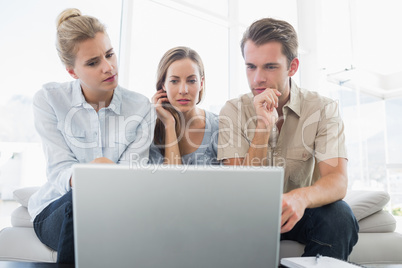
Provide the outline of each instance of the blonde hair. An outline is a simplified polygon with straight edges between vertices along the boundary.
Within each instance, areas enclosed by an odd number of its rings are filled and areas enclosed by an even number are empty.
[[[158,66],[157,74],[156,91],[160,90],[165,82],[168,69],[173,62],[184,59],[189,59],[196,63],[198,67],[199,74],[201,79],[204,79],[202,88],[199,93],[199,98],[197,104],[201,101],[204,93],[205,85],[205,75],[204,66],[200,56],[196,51],[190,48],[182,46],[178,46],[171,49],[166,52],[161,59]],[[156,121],[154,136],[154,144],[160,148],[162,154],[164,154],[165,136],[165,128],[163,124],[159,118]],[[184,119],[172,106],[168,104],[164,104],[164,108],[168,110],[172,114],[175,119],[175,123],[176,135],[179,137],[183,131],[182,126]]]
[[[76,55],[76,48],[77,44],[88,39],[95,38],[96,33],[106,33],[105,26],[97,19],[93,17],[81,14],[80,10],[75,8],[67,9],[60,13],[57,19],[57,37],[56,46],[58,53],[59,57],[65,66],[74,67]]]

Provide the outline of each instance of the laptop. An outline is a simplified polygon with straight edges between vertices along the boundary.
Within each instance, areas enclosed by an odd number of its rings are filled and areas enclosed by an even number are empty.
[[[217,166],[206,167],[188,166],[150,166],[139,168],[110,165],[80,164],[73,167],[73,202],[75,253],[75,264],[77,268],[100,267],[173,268],[212,267],[227,268],[278,267],[280,232],[281,199],[283,186],[283,169],[266,167],[239,167]]]

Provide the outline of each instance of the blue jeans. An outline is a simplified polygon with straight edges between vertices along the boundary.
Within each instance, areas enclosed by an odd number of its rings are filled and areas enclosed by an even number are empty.
[[[57,263],[74,263],[74,240],[73,219],[72,196],[72,190],[50,204],[39,214],[35,217],[33,225],[36,234],[41,242],[57,252]]]
[[[357,243],[358,237],[359,226],[355,217],[347,203],[343,201],[338,201],[321,207],[310,209],[306,209],[304,215],[291,231],[281,234],[281,240],[291,240],[296,241],[305,245],[305,250],[303,256],[315,256],[319,254],[345,260],[347,260],[352,250],[353,246]]]

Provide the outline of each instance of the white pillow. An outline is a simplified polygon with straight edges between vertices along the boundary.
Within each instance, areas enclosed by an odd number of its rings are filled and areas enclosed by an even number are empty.
[[[33,223],[26,207],[20,206],[12,212],[11,219],[11,223],[13,227],[33,227]]]
[[[349,191],[344,199],[344,201],[348,203],[352,210],[357,220],[359,221],[383,209],[384,206],[389,202],[390,198],[389,193],[382,191]]]
[[[33,193],[34,193],[41,187],[27,187],[19,189],[18,189],[13,192],[14,199],[24,207],[27,207],[29,199]]]

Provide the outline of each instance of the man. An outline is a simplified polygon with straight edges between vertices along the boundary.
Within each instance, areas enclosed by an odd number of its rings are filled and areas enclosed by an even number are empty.
[[[285,171],[281,223],[281,240],[293,240],[305,244],[304,256],[315,256],[319,254],[346,260],[358,238],[358,224],[349,206],[342,200],[346,193],[348,180],[347,175],[347,158],[343,130],[343,122],[339,116],[337,103],[316,93],[300,89],[291,78],[297,72],[299,65],[297,54],[298,45],[297,34],[292,26],[284,21],[267,18],[255,22],[245,32],[241,43],[241,47],[246,66],[246,71],[251,93],[243,95],[239,98],[228,101],[222,109],[220,115],[220,126],[218,158],[228,165],[266,165],[283,166]]]

